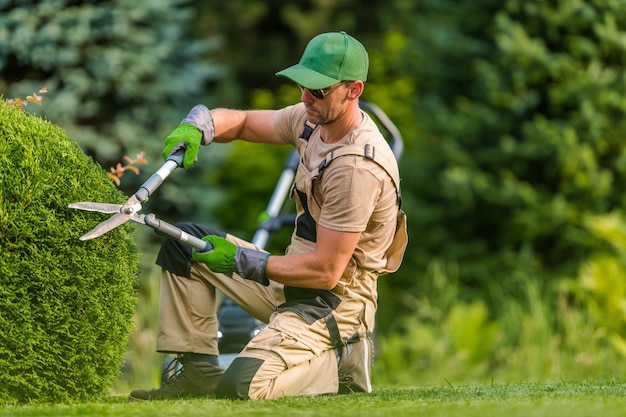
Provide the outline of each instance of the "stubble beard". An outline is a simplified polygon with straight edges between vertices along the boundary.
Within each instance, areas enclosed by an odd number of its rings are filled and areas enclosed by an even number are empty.
[[[331,124],[335,120],[332,116],[330,110],[328,109],[323,112],[317,107],[313,107],[309,104],[305,104],[308,111],[307,115],[309,122],[314,124],[321,125]]]

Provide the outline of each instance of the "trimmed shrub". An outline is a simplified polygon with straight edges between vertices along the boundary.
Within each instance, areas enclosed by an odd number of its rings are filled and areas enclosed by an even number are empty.
[[[139,256],[132,233],[133,226],[126,224],[97,239],[83,242],[78,238],[110,215],[68,209],[68,203],[79,201],[122,203],[125,199],[102,168],[83,152],[59,127],[0,101],[0,370],[0,403],[88,401],[106,394],[119,374],[127,348],[127,341],[133,326],[133,314],[136,301],[136,286],[139,269]]]

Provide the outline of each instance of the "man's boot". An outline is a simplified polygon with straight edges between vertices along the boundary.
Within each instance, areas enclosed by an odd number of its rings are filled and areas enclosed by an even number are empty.
[[[213,396],[216,387],[224,371],[223,367],[214,365],[207,362],[201,362],[191,361],[188,354],[179,354],[171,365],[176,370],[173,375],[164,380],[160,388],[148,390],[141,389],[133,390],[130,394],[129,400],[158,400]]]
[[[361,392],[372,392],[371,381],[371,372],[373,360],[373,348],[371,340],[368,336],[353,343],[348,343],[340,348],[338,354],[339,394],[347,394]]]

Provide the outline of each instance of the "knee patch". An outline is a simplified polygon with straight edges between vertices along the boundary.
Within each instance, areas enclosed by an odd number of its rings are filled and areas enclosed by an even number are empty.
[[[192,261],[192,250],[191,246],[179,241],[169,238],[165,238],[160,249],[156,260],[156,264],[178,276],[189,278]],[[226,233],[217,230],[212,228],[203,226],[187,222],[182,223],[177,223],[176,226],[190,235],[201,238],[207,235],[217,235],[225,238]]]
[[[228,368],[220,380],[215,392],[216,398],[229,399],[249,399],[249,390],[252,380],[261,366],[264,362],[262,359],[246,357],[237,357]]]

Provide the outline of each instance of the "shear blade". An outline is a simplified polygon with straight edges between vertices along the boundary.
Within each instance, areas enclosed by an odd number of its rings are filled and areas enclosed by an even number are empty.
[[[119,204],[100,203],[88,202],[76,202],[68,205],[69,208],[79,209],[85,211],[91,211],[105,213],[120,213],[122,206]]]
[[[109,231],[130,220],[131,216],[130,214],[123,214],[119,212],[107,220],[97,225],[96,227],[79,238],[81,241],[93,239],[101,236]]]

